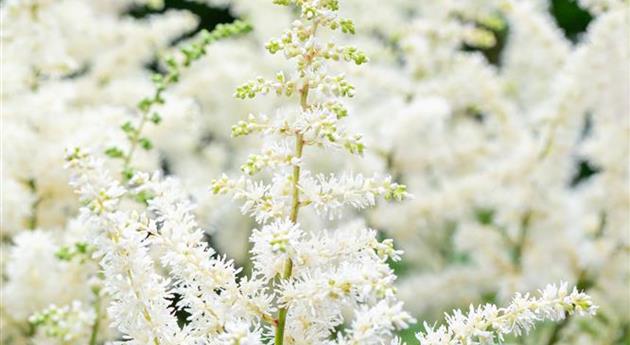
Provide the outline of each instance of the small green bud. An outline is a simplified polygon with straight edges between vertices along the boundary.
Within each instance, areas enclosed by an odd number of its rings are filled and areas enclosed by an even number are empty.
[[[205,45],[207,45],[213,43],[216,39],[215,35],[212,34],[205,29],[203,29],[198,35],[199,38],[201,42]],[[217,25],[216,29],[219,29],[219,25]]]
[[[252,129],[249,123],[245,121],[239,121],[237,124],[232,126],[231,131],[232,137],[238,137],[247,135],[251,133]]]
[[[129,135],[130,134],[134,133],[136,130],[136,128],[132,125],[130,121],[126,121],[121,127],[122,131]]]
[[[139,139],[139,143],[142,148],[146,150],[149,150],[153,148],[153,144],[152,143],[149,139],[145,137],[146,138],[141,138]]]
[[[336,142],[337,140],[337,129],[334,122],[324,121],[320,124],[320,131],[321,135],[331,142]]]
[[[71,152],[67,152],[65,158],[65,159],[67,162],[71,162],[85,157],[88,155],[84,153],[83,153],[79,147],[75,147]]]
[[[347,117],[348,115],[348,110],[342,105],[338,103],[331,103],[333,104],[329,105],[329,109],[336,114],[337,119],[341,119]]]
[[[282,49],[282,47],[281,43],[276,40],[272,40],[268,42],[265,47],[271,54],[275,54],[276,53],[280,50]]]
[[[401,201],[407,197],[408,195],[407,191],[407,187],[405,185],[394,183],[393,183],[388,186],[385,187],[387,187],[387,191],[384,196],[385,200],[391,201],[389,200]]]
[[[144,98],[139,102],[137,106],[140,111],[144,113],[148,112],[148,111],[153,104],[153,100],[148,98]]]
[[[116,147],[111,147],[105,150],[105,154],[111,158],[120,158],[124,157],[124,152],[120,149]]]
[[[69,261],[71,260],[73,256],[69,247],[67,246],[65,246],[61,248],[55,253],[55,257],[62,261]]]
[[[336,90],[342,97],[353,97],[355,89],[353,85],[346,81],[343,77],[344,76],[339,76],[334,78],[334,79]]]
[[[343,55],[345,60],[348,61],[354,61],[356,65],[360,65],[369,61],[365,54],[354,47],[347,47],[343,49]]]
[[[264,91],[268,91],[268,87],[264,85],[266,84],[265,80],[263,78],[259,78],[255,81],[251,81],[240,86],[236,90],[234,94],[235,97],[240,99],[253,98],[259,93]]]
[[[147,191],[141,191],[135,195],[135,200],[138,202],[146,205],[149,201],[150,200],[154,198],[154,195]]]
[[[280,83],[285,83],[286,79],[286,78],[283,72],[278,72],[276,75],[276,80]]]
[[[88,244],[84,242],[78,242],[71,246],[64,246],[59,249],[55,254],[58,259],[62,261],[70,261],[75,257],[80,255],[84,255],[89,253],[90,248]]]
[[[253,154],[251,154],[248,158],[246,163],[241,166],[241,171],[246,174],[248,175],[252,175],[260,171],[263,166],[264,168],[265,164],[265,160],[262,156]]]
[[[342,32],[348,34],[355,34],[356,32],[354,24],[351,19],[341,19],[339,22]]]
[[[359,140],[361,140],[361,136],[357,135],[356,137],[349,140],[344,143],[344,147],[352,154],[364,155],[363,154],[365,149],[365,145]]]
[[[339,1],[337,0],[324,0],[323,2],[322,0],[322,5],[332,11],[338,11],[339,9]]]
[[[153,113],[150,118],[150,121],[155,124],[157,125],[157,124],[161,123],[162,119],[160,115],[157,113]]]
[[[314,7],[310,7],[310,6],[308,7],[303,7],[302,12],[302,16],[306,18],[307,19],[312,19],[317,16],[317,9]]]
[[[87,253],[89,246],[87,243],[81,242],[79,242],[75,244],[75,246],[77,250],[77,252],[83,254]]]
[[[133,176],[135,172],[134,172],[133,168],[129,167],[127,167],[122,171],[123,179],[126,181],[130,180]]]
[[[352,56],[352,60],[354,61],[356,65],[360,65],[367,62],[368,60],[367,56],[362,52],[358,52]]]
[[[229,180],[227,176],[223,176],[219,179],[215,179],[211,181],[211,189],[214,195],[215,194],[223,194],[227,193],[229,189],[228,186],[230,181]]]
[[[152,75],[152,80],[158,91],[163,91],[166,87],[164,80],[164,76],[158,73],[156,73]]]
[[[172,56],[170,56],[164,59],[165,63],[170,69],[176,70],[178,68],[176,59]]]

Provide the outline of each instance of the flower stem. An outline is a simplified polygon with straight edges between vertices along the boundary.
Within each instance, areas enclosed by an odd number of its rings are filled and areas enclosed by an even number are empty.
[[[293,174],[292,178],[293,182],[292,189],[293,187],[292,196],[292,206],[290,215],[290,219],[293,224],[297,223],[298,214],[300,205],[299,198],[299,183],[301,168],[298,164],[293,167]],[[296,138],[295,157],[299,159],[303,156],[302,155],[304,144],[304,140],[302,134],[297,134]]]
[[[299,196],[299,183],[301,171],[299,163],[293,166],[292,185],[292,204],[290,216],[290,220],[293,224],[297,223],[300,205]],[[286,323],[286,319],[288,312],[288,307],[284,307],[279,310],[275,336],[275,345],[282,345],[284,341],[284,335]],[[294,157],[298,159],[302,159],[304,144],[305,144],[303,136],[301,133],[297,133],[296,136]],[[306,110],[308,107],[308,99],[309,87],[307,82],[300,91],[300,103],[302,110]],[[293,268],[293,262],[289,257],[285,263],[282,279],[287,279],[291,277]]]
[[[31,205],[31,214],[28,220],[28,229],[33,230],[37,228],[38,224],[38,206],[42,201],[42,197],[38,195],[36,179],[30,179],[26,182],[30,190],[36,198],[34,202]]]
[[[93,325],[92,326],[91,334],[90,338],[89,345],[97,345],[98,333],[100,325],[100,320],[101,316],[100,314],[101,304],[99,292],[97,292],[99,291],[95,292],[96,298],[94,302],[95,314],[95,320]]]
[[[286,318],[288,313],[288,307],[284,307],[279,310],[278,319],[276,327],[275,341],[275,345],[282,345],[284,340],[284,334],[286,322]],[[287,279],[291,276],[293,264],[291,259],[288,259],[285,263],[283,275],[283,279]]]
[[[135,132],[130,140],[131,142],[131,146],[128,153],[124,158],[123,171],[129,170],[131,161],[140,139],[141,133],[148,119],[148,114],[145,112],[143,112],[137,131]]]

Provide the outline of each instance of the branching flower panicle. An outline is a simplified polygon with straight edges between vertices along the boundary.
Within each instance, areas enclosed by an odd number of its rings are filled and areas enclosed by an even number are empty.
[[[152,96],[144,98],[136,105],[140,116],[136,122],[130,121],[125,122],[121,127],[129,142],[129,146],[127,150],[114,146],[105,149],[106,156],[123,160],[123,175],[126,179],[130,179],[134,172],[131,166],[133,155],[138,146],[145,150],[150,150],[154,147],[152,141],[147,137],[143,136],[143,129],[148,122],[158,125],[162,120],[162,116],[154,108],[165,103],[164,94],[166,89],[179,81],[182,70],[189,67],[192,63],[202,58],[206,54],[208,46],[219,40],[246,33],[252,30],[251,24],[238,20],[229,24],[218,24],[216,28],[210,32],[203,30],[197,35],[193,42],[179,50],[178,55],[170,56],[164,59],[165,73],[155,73],[152,77],[154,91]]]
[[[296,6],[300,15],[280,37],[269,41],[265,47],[272,54],[282,53],[287,60],[294,62],[295,72],[279,72],[274,79],[257,78],[237,88],[235,98],[246,99],[272,92],[281,97],[295,98],[298,106],[288,111],[292,114],[276,120],[263,115],[259,116],[252,115],[232,127],[232,135],[237,137],[260,132],[265,138],[265,146],[260,154],[251,155],[241,169],[246,175],[234,181],[225,176],[212,182],[212,191],[221,194],[232,194],[234,198],[243,201],[242,212],[254,217],[263,227],[253,233],[254,274],[268,280],[279,277],[281,282],[276,290],[280,304],[274,328],[274,341],[276,345],[303,340],[318,343],[330,336],[330,330],[342,323],[341,306],[347,304],[365,305],[365,313],[378,303],[397,305],[391,285],[395,279],[391,270],[379,255],[360,255],[361,248],[344,262],[340,258],[345,249],[339,248],[341,252],[327,252],[323,241],[317,240],[317,231],[303,231],[298,223],[300,209],[311,207],[318,212],[337,218],[342,207],[366,208],[374,205],[378,196],[399,201],[408,196],[405,186],[394,183],[388,178],[365,178],[361,175],[345,174],[341,177],[313,174],[305,168],[303,154],[309,147],[338,148],[360,156],[365,150],[361,135],[349,133],[340,122],[349,114],[341,100],[355,96],[355,87],[347,81],[344,75],[329,75],[326,67],[329,62],[344,61],[360,65],[368,61],[367,56],[355,47],[338,45],[333,42],[323,42],[317,35],[319,30],[327,29],[353,35],[356,30],[352,21],[338,16],[339,1],[297,0],[293,1],[273,1],[277,5]],[[394,329],[403,328],[414,319],[398,307],[395,317],[384,319],[383,335],[391,336]],[[271,171],[271,182],[256,181],[248,177],[264,170]],[[356,336],[351,330],[347,335],[338,334],[339,341]],[[337,259],[325,261],[320,257],[327,254]],[[374,269],[369,276],[362,276],[369,269]],[[317,319],[325,320],[320,322],[306,321]],[[404,321],[393,322],[396,317]]]

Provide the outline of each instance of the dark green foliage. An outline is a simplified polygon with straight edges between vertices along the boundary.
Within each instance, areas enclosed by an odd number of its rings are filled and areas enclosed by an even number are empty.
[[[574,42],[578,40],[580,34],[584,32],[594,17],[587,11],[579,7],[575,0],[552,0],[550,6],[550,11],[556,21],[558,26],[562,29],[566,37]]]

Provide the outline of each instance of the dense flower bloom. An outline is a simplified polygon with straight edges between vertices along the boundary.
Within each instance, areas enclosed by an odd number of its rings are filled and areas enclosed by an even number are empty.
[[[412,0],[191,0],[190,9],[219,10],[241,20],[196,32],[206,21],[185,10],[168,10],[174,3],[157,0],[7,0],[0,5],[2,24],[2,166],[0,342],[14,345],[33,344],[275,344],[472,344],[525,343],[600,345],[627,341],[628,318],[628,167],[630,52],[627,42],[628,4],[621,0],[580,0],[570,4],[590,22],[580,34],[568,32],[558,14],[558,1],[487,0],[427,2]],[[519,293],[544,287],[537,296]],[[447,311],[445,324],[436,321]]]

